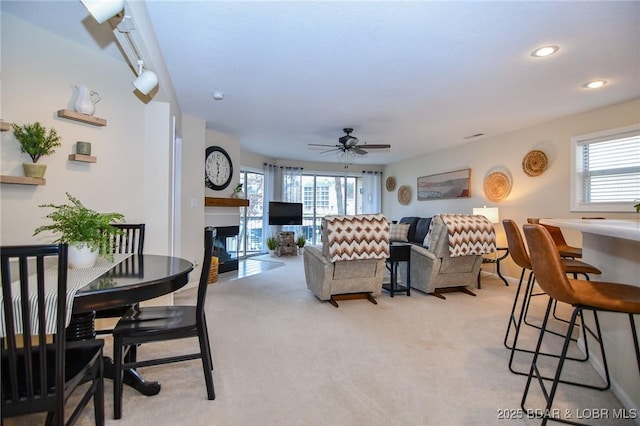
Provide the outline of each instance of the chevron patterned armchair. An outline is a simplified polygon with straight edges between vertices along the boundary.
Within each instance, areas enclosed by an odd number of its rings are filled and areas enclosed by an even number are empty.
[[[367,215],[339,215],[325,216],[322,220],[322,247],[306,246],[304,254],[304,267],[307,286],[317,298],[323,301],[329,300],[333,306],[338,307],[337,300],[360,298],[366,298],[373,303],[377,303],[374,297],[380,294],[385,271],[385,261],[389,256],[389,223],[383,214],[371,214]]]
[[[413,244],[411,255],[410,270],[411,288],[445,299],[442,293],[449,291],[462,291],[468,294],[476,295],[468,288],[477,285],[483,254],[495,252],[495,232],[492,224],[484,216],[453,214],[436,215],[432,218],[429,231],[425,240],[428,246]],[[406,279],[406,271],[401,270],[401,276]]]

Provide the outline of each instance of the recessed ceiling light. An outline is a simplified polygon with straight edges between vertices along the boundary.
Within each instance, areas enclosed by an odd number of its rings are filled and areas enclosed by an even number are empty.
[[[595,80],[585,84],[583,87],[591,89],[594,89],[599,88],[607,84],[607,81],[605,80]]]
[[[555,53],[559,50],[559,46],[545,46],[535,49],[531,54],[532,56],[537,57],[546,57],[551,55]]]

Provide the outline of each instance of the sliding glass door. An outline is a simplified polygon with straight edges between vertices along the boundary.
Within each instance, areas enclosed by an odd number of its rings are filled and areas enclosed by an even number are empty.
[[[306,235],[308,244],[320,244],[321,219],[326,215],[333,215],[356,214],[362,213],[362,178],[358,176],[351,176],[307,173],[302,175],[301,180],[295,178],[295,185],[302,185],[303,219],[303,225],[282,228]],[[239,258],[267,252],[266,248],[262,248],[263,218],[269,201],[281,201],[279,200],[264,200],[264,175],[260,172],[241,170],[240,179],[249,202],[249,207],[240,207],[240,213]],[[284,187],[283,192],[288,190]]]
[[[239,257],[243,258],[249,256],[263,253],[262,244],[262,220],[264,213],[264,198],[263,194],[264,180],[264,175],[261,173],[242,170],[240,174],[240,182],[243,183],[243,187],[249,203],[249,207],[240,207],[240,234],[238,238],[240,242],[239,253]]]
[[[311,244],[320,244],[321,218],[326,215],[333,215],[356,214],[362,212],[362,201],[359,195],[361,184],[361,178],[354,176],[343,176],[311,174],[306,174],[302,176],[303,194],[303,221],[302,232]]]

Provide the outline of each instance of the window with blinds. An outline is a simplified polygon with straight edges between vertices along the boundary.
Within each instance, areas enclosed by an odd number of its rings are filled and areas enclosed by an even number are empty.
[[[571,209],[575,211],[633,211],[632,206],[640,200],[640,126],[631,127],[575,137],[571,140],[573,144],[572,197],[572,204]]]

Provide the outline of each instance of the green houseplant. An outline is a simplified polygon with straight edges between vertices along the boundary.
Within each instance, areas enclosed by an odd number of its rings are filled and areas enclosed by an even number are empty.
[[[21,152],[28,154],[32,158],[32,163],[24,163],[23,166],[25,176],[39,178],[43,177],[46,170],[46,165],[40,164],[36,164],[41,157],[53,154],[55,152],[55,148],[60,146],[60,138],[54,128],[48,130],[38,122],[31,124],[27,124],[20,126],[14,123],[12,126],[13,132],[20,146]]]
[[[269,236],[268,238],[267,236],[266,243],[268,248],[272,256],[273,256],[274,252],[278,245],[278,241],[276,237],[274,236]]]
[[[90,267],[94,265],[99,254],[110,260],[114,260],[111,248],[111,239],[113,235],[122,234],[121,230],[111,226],[112,223],[122,221],[125,217],[119,213],[99,213],[86,207],[76,198],[66,193],[70,203],[58,205],[54,204],[45,204],[38,207],[51,208],[55,210],[46,216],[53,223],[37,227],[33,236],[45,231],[49,231],[59,234],[59,238],[54,242],[69,243],[69,263],[72,268]],[[91,253],[90,259],[85,261],[77,261],[74,255]]]
[[[299,235],[296,240],[296,244],[299,249],[299,250],[302,254],[302,251],[306,243],[306,236],[304,235]]]

